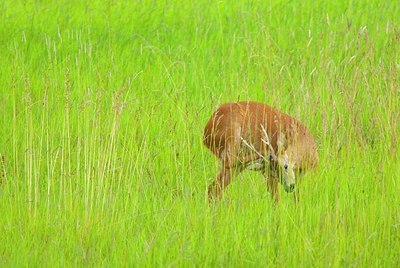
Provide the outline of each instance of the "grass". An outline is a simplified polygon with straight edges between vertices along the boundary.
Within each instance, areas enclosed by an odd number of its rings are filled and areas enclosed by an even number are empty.
[[[0,3],[0,74],[0,158],[0,266],[109,266],[113,265],[162,266],[337,266],[374,266],[395,267],[400,265],[400,163],[399,159],[400,115],[400,6],[394,1],[194,1],[35,1],[5,1]],[[219,163],[202,144],[202,131],[213,110],[221,103],[236,100],[255,100],[267,103],[298,118],[310,128],[320,144],[320,164],[318,170],[305,176],[301,185],[302,200],[296,207],[291,196],[282,192],[281,204],[275,206],[266,190],[265,182],[257,173],[245,172],[232,183],[219,203],[208,205],[206,190],[219,168]]]

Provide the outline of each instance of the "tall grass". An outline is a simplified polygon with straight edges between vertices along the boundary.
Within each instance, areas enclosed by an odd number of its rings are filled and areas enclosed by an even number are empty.
[[[232,2],[210,1],[181,2],[175,1],[7,1],[0,2],[0,74],[0,160],[0,265],[12,266],[39,265],[88,265],[243,266],[400,266],[400,163],[399,159],[400,115],[400,8],[396,1],[236,1]],[[209,205],[205,191],[219,169],[219,162],[202,146],[202,130],[213,110],[221,103],[236,100],[255,100],[267,103],[298,118],[309,127],[319,141],[320,163],[318,170],[305,176],[301,185],[301,201],[296,207],[293,197],[282,192],[281,204],[275,206],[266,190],[265,182],[257,173],[245,172],[231,184],[220,202]]]

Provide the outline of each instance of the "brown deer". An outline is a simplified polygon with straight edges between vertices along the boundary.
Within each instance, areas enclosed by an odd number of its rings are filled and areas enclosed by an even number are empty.
[[[286,192],[291,192],[295,190],[296,174],[300,174],[305,171],[316,167],[318,163],[318,154],[316,141],[307,127],[294,118],[262,103],[247,101],[249,102],[223,103],[213,114],[205,127],[203,141],[204,145],[222,161],[222,168],[215,181],[210,185],[208,190],[209,198],[220,197],[223,191],[229,184],[233,176],[246,169],[260,171],[267,180],[268,189],[275,201],[279,203],[279,194],[278,183],[282,183]]]

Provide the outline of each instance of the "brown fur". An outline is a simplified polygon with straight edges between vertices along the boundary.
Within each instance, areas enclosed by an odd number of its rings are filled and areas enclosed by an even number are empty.
[[[239,173],[251,163],[258,162],[263,164],[260,170],[264,176],[268,176],[268,189],[274,197],[276,201],[279,201],[278,181],[279,173],[276,161],[271,157],[271,147],[274,152],[279,154],[286,151],[294,164],[295,171],[302,171],[316,167],[318,163],[318,158],[317,145],[308,128],[292,117],[264,104],[256,102],[237,102],[235,103],[227,103],[220,106],[213,114],[205,127],[203,141],[205,146],[213,152],[222,162],[222,168],[216,179],[209,187],[209,197],[220,196],[223,189],[227,187],[235,173]],[[262,139],[266,140],[261,124],[269,136],[270,147],[265,144]],[[253,150],[244,144],[242,138],[253,147]],[[270,160],[270,164],[263,160],[266,159]]]

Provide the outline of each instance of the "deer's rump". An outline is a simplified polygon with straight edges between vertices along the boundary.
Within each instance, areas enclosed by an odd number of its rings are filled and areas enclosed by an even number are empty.
[[[286,115],[281,113],[269,106],[255,102],[240,102],[236,103],[227,103],[220,106],[213,114],[209,120],[204,130],[203,143],[209,149],[216,155],[221,158],[227,147],[238,146],[238,155],[245,156],[254,152],[247,147],[242,141],[244,140],[262,154],[268,154],[268,149],[262,140],[266,138],[261,126],[265,126],[265,130],[271,143],[272,148],[277,149],[277,135],[282,126],[278,125]]]

